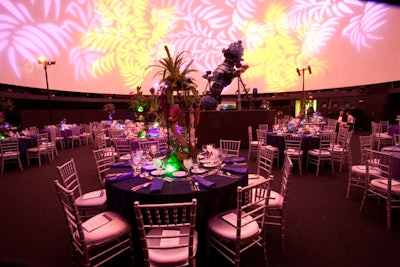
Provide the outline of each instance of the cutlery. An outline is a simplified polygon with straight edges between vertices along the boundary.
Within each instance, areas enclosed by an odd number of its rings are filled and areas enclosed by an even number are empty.
[[[126,174],[130,172],[125,172],[123,173],[115,173],[107,174],[106,177],[107,178],[116,176]]]
[[[200,183],[196,182],[194,183],[194,187],[196,191],[200,191],[199,184]]]
[[[153,183],[151,182],[147,182],[145,183],[144,183],[140,185],[135,186],[131,188],[131,191],[137,191],[150,185],[151,184]]]

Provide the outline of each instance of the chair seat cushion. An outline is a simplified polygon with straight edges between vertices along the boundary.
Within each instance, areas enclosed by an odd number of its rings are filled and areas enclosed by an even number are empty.
[[[347,150],[342,147],[336,147],[336,146],[332,148],[331,151],[336,152],[344,152],[342,151],[347,152],[345,151]]]
[[[223,239],[229,242],[235,242],[236,238],[236,227],[222,218],[222,216],[231,213],[236,214],[236,210],[229,210],[231,211],[226,211],[211,218],[207,221],[209,231],[213,233]],[[241,234],[240,236],[242,241],[245,242],[255,237],[259,234],[261,230],[256,222],[254,221],[242,227],[241,228]]]
[[[251,140],[250,145],[254,146],[258,146],[259,142],[257,141],[252,141]]]
[[[102,206],[106,204],[107,200],[106,192],[105,189],[101,189],[103,190],[98,190],[87,193],[80,196],[75,200],[76,205],[79,207],[89,207]]]
[[[366,169],[366,165],[353,165],[351,169],[352,173],[354,173],[363,176],[364,174],[365,176],[367,172]],[[381,175],[381,171],[380,169],[375,167],[371,167],[369,171],[371,175]]]
[[[27,151],[28,153],[32,153],[45,152],[47,151],[47,146],[38,146],[40,147],[36,147],[28,148]]]
[[[255,174],[253,173],[249,174],[248,175],[248,184],[251,185],[259,183],[265,180],[266,178],[264,176]]]
[[[5,152],[1,155],[0,153],[0,156],[4,157],[5,158],[9,158],[7,157],[11,158],[18,157],[20,153],[15,151],[7,151]]]
[[[170,242],[172,246],[179,242],[179,245],[186,245],[190,242],[188,237],[178,237],[174,240],[168,240],[169,238],[152,238],[147,239],[147,243],[149,248],[149,260],[151,265],[158,266],[183,266],[188,264],[188,260],[189,254],[188,247],[174,248],[168,248]],[[165,233],[165,229],[159,228],[155,228],[150,230],[147,234],[147,236],[161,236]],[[181,234],[188,234],[189,230],[190,230],[188,226],[183,227],[176,227],[172,230],[180,231]],[[198,236],[196,231],[194,235],[193,254],[195,255],[197,250],[198,244]],[[162,247],[162,249],[150,248],[155,246],[158,247]]]
[[[283,205],[283,200],[284,200],[283,196],[279,193],[275,191],[271,190],[270,194],[270,198],[268,203],[268,207],[273,208],[282,207]]]
[[[388,186],[388,179],[384,178],[376,178],[378,179],[373,179],[370,181],[370,185],[377,188],[385,190],[387,190]],[[400,182],[396,180],[392,180],[391,183],[392,183],[391,188],[392,193],[399,194],[400,194]]]
[[[110,211],[106,211],[94,216],[86,221],[82,223],[83,231],[86,241],[88,245],[92,245],[100,243],[114,238],[115,237],[125,233],[130,230],[130,226],[128,222],[118,214],[114,212]],[[79,240],[79,235],[77,231],[74,234],[74,239]]]
[[[278,151],[280,150],[278,149],[280,148],[276,147],[270,145],[266,145],[265,147],[275,152]]]
[[[379,134],[375,134],[375,136],[381,139],[392,139],[394,138],[390,135],[386,133],[377,133]]]
[[[295,149],[287,149],[284,151],[285,155],[294,156],[301,155],[303,154],[303,150]]]
[[[318,149],[311,149],[313,150],[309,150],[308,153],[310,155],[315,156],[319,156],[320,150]],[[327,150],[321,150],[321,156],[331,156],[331,152]]]

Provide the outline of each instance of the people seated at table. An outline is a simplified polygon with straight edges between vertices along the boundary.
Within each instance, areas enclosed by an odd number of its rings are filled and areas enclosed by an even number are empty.
[[[347,117],[345,113],[345,111],[343,108],[341,111],[340,109],[339,115],[337,119],[337,128],[340,127],[344,127],[347,123]]]
[[[351,129],[353,129],[355,120],[353,116],[350,111],[347,111],[346,114],[347,117],[347,121],[345,125],[346,126]]]

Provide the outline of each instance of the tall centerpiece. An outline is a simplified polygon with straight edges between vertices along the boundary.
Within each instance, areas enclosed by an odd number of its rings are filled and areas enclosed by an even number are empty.
[[[102,110],[107,114],[107,119],[111,121],[113,120],[113,115],[115,112],[115,105],[111,103],[109,103],[105,105]]]
[[[159,97],[161,110],[160,115],[164,120],[167,127],[171,132],[168,136],[169,149],[170,153],[169,158],[165,165],[167,172],[177,170],[179,165],[181,168],[183,160],[187,158],[195,158],[197,152],[194,141],[194,127],[198,125],[200,116],[200,97],[197,90],[197,84],[191,79],[189,75],[196,70],[190,68],[193,61],[187,62],[184,57],[186,52],[180,52],[173,58],[167,46],[165,46],[166,57],[159,60],[157,64],[149,66],[158,69],[154,77],[160,77],[160,86],[161,92]]]

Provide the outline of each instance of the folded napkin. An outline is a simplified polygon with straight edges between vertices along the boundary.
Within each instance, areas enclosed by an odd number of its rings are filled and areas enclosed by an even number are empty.
[[[108,181],[119,181],[131,178],[132,176],[133,178],[133,174],[132,172],[128,172],[126,173],[122,173],[114,176],[108,177],[107,178]]]
[[[244,174],[248,172],[248,168],[247,167],[243,167],[229,166],[225,166],[224,165],[223,170],[231,172]]]
[[[216,183],[205,179],[199,176],[193,176],[193,179],[201,185],[207,188],[209,188],[213,187]]]
[[[121,162],[119,163],[115,163],[110,166],[112,167],[131,167],[130,163],[128,162]]]
[[[226,163],[232,163],[245,162],[245,158],[241,157],[229,157],[231,158],[227,158],[223,161]]]
[[[152,183],[150,188],[150,192],[160,192],[162,190],[164,183],[165,182],[161,179],[156,179],[158,178],[154,179]]]

